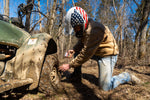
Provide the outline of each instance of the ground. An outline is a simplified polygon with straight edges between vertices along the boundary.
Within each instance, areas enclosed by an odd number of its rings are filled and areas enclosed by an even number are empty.
[[[82,70],[82,83],[73,83],[69,82],[64,76],[61,81],[64,87],[64,91],[63,93],[55,94],[45,94],[39,93],[35,94],[28,92],[27,92],[23,94],[20,93],[16,94],[12,94],[11,96],[7,97],[4,96],[4,99],[10,99],[29,100],[52,100],[150,100],[150,66],[128,66],[116,67],[114,70],[114,71],[113,75],[117,75],[122,72],[123,72],[128,69],[129,70],[135,75],[141,79],[144,83],[140,85],[133,85],[130,83],[125,84],[121,85],[114,89],[108,92],[100,90],[98,86],[98,67],[96,64],[96,63],[97,62],[89,61],[83,65]],[[69,69],[70,74],[73,70],[74,69]]]

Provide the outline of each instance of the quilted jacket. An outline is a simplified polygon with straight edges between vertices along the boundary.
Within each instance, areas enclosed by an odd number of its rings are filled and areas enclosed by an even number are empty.
[[[77,67],[81,65],[88,60],[94,55],[101,57],[103,57],[115,55],[119,54],[118,45],[117,47],[116,41],[113,36],[113,35],[110,31],[108,27],[98,22],[96,22],[91,19],[89,19],[89,21],[88,28],[84,31],[83,35],[84,34],[82,38],[80,38],[76,45],[75,45],[73,49],[74,49],[75,52],[79,52],[79,54],[69,63],[71,67]]]

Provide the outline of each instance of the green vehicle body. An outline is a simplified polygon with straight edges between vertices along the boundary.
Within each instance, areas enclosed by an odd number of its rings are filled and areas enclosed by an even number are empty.
[[[52,90],[54,90],[56,84],[59,88],[59,82],[50,83],[53,81],[59,81],[60,79],[58,78],[59,74],[58,69],[57,71],[58,63],[59,63],[57,57],[56,53],[57,51],[57,46],[55,42],[52,37],[48,34],[46,33],[42,33],[31,35],[27,32],[19,28],[14,25],[0,20],[0,71],[0,94],[6,92],[7,92],[13,89],[22,87],[26,86],[26,90],[32,90],[37,89],[40,85],[40,81],[43,81],[48,80],[48,84],[52,85],[47,87],[53,87]],[[46,70],[45,66],[50,66],[49,70],[50,69],[54,69],[55,66],[55,70],[51,70],[44,74],[50,75],[55,72],[56,73],[53,77],[53,79],[49,78],[50,76],[46,79],[41,78],[45,69]],[[48,60],[50,62],[46,64],[45,64]],[[52,62],[54,64],[51,64],[51,60]],[[13,51],[13,55],[11,51]],[[5,55],[9,55],[8,57]],[[40,87],[42,88],[42,84]],[[10,49],[14,48],[13,49],[13,50]]]
[[[0,37],[0,44],[10,45],[14,46],[18,48],[21,47],[21,46],[25,41],[31,37],[31,35],[25,31],[15,26],[16,25],[9,24],[5,22],[0,20],[0,34],[1,32]]]

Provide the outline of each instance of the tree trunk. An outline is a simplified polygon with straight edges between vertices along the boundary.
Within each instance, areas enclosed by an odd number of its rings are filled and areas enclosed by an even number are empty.
[[[58,35],[57,33],[58,37],[62,32],[63,27],[62,29],[63,20],[64,10],[64,8],[63,10],[64,6],[65,0],[62,0],[60,11],[59,24]]]
[[[9,0],[5,0],[3,1],[4,3],[4,15],[5,15],[9,17]]]
[[[122,36],[123,34],[122,34],[122,23],[120,22],[120,32],[119,32],[120,33],[120,54],[122,55],[123,52],[123,42],[122,42],[122,39],[123,39]],[[120,20],[121,21],[121,20]]]
[[[25,30],[29,32],[30,28],[30,22],[31,12],[33,8],[33,5],[30,9],[26,9],[28,10],[26,16],[25,29]],[[34,3],[34,0],[27,0],[27,5],[32,2]]]
[[[147,39],[146,44],[148,42],[150,35],[150,26],[149,26],[147,31],[146,34],[146,41]]]
[[[139,10],[140,14],[139,12],[140,17],[139,15],[140,22],[139,27],[136,34],[134,46],[135,50],[133,51],[135,52],[134,55],[135,60],[136,59],[138,54],[138,58],[141,59],[145,56],[146,50],[146,33],[148,21],[148,17],[150,12],[150,1],[148,0],[142,0],[141,3],[141,4],[142,5],[138,6],[140,11]],[[139,52],[138,49],[138,40],[139,42]],[[140,42],[139,40],[140,38]]]
[[[134,48],[134,54],[133,52],[134,56],[134,61],[137,57],[138,53],[138,46],[139,42],[137,41],[139,41],[139,37],[140,33],[138,32],[137,32],[135,37]]]
[[[39,22],[40,28],[40,33],[42,30],[42,25],[41,21]],[[40,0],[38,0],[38,9],[40,12]],[[41,13],[39,13],[39,21],[41,18]]]
[[[139,59],[141,59],[145,56],[146,52],[146,36],[147,26],[147,24],[140,35],[140,40],[139,47],[140,45],[139,54]]]
[[[46,32],[49,33],[49,15],[50,17],[49,7],[50,3],[49,5],[49,0],[47,0],[47,17],[48,15],[47,21],[45,27],[46,25]]]
[[[62,58],[64,53],[63,49],[63,45],[64,43],[63,42],[64,36],[62,36],[63,40],[62,38],[62,43],[59,39],[61,34],[62,34],[62,31],[63,27],[62,29],[63,25],[62,27],[63,21],[64,9],[63,10],[64,6],[65,0],[62,0],[61,5],[60,9],[59,7],[60,11],[59,9],[60,13],[59,22],[58,34],[56,34],[57,36],[57,41],[59,41],[57,45],[58,45],[58,54],[60,54],[60,50],[62,55],[61,56]],[[60,46],[59,47],[59,45],[60,45]],[[61,48],[60,49],[60,47],[61,47]]]
[[[50,20],[49,27],[48,26],[50,33],[51,36],[52,34],[52,30],[55,18],[56,8],[56,6],[57,0],[54,0],[53,2],[53,6],[51,10],[51,16]]]
[[[142,14],[142,18],[140,22],[141,23],[139,27],[139,30],[141,34],[140,35],[140,43],[139,47],[140,45],[139,54],[139,59],[141,59],[145,56],[146,52],[146,34],[148,27],[147,29],[148,23],[148,19],[150,11],[150,1],[148,0],[144,0],[143,3]]]
[[[72,3],[74,7],[75,5],[74,0],[72,0]]]
[[[125,1],[122,2],[124,2],[123,5],[119,10],[118,12],[115,5],[115,1],[113,0],[113,5],[117,18],[118,23],[119,21],[119,33],[118,33],[120,37],[121,38],[117,37],[119,38],[118,41],[120,39],[119,43],[120,41],[119,45],[120,43],[119,47],[120,45],[120,53],[122,56],[123,50],[123,40],[122,42],[123,36],[123,29],[124,27],[123,26],[124,22],[123,24],[124,19],[125,9]]]

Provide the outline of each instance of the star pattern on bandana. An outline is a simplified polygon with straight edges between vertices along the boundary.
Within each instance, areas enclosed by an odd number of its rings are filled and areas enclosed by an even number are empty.
[[[71,23],[72,27],[75,27],[77,25],[83,25],[84,23],[84,21],[81,15],[75,10],[74,9],[74,13],[71,14]]]

